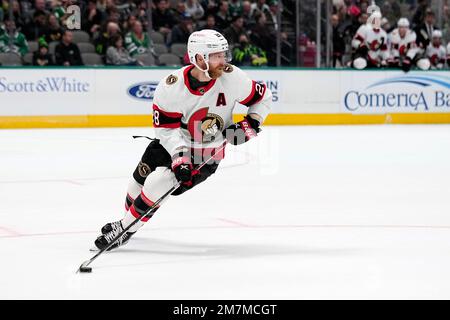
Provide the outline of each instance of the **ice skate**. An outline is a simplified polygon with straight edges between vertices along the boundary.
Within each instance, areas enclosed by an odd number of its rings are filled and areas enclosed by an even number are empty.
[[[101,250],[105,248],[113,239],[123,231],[123,227],[121,221],[116,221],[118,222],[109,223],[105,225],[102,229],[102,235],[98,237],[95,241],[95,247]],[[135,232],[126,232],[109,248],[106,250],[109,251],[119,247],[127,243],[131,237]]]

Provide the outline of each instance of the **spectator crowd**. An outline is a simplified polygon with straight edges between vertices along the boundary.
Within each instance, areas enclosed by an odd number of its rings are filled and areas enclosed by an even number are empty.
[[[194,31],[207,28],[216,30],[224,34],[228,40],[236,64],[244,66],[252,66],[275,65],[273,50],[275,43],[277,0],[152,0],[151,17],[149,17],[148,0],[13,0],[11,11],[10,0],[0,0],[0,53],[15,53],[23,64],[31,64],[37,66],[55,65],[64,66],[95,65],[187,65],[186,46],[189,35]],[[71,26],[76,19],[67,8],[72,5],[77,5],[80,9],[81,30],[72,30]]]
[[[297,60],[291,56],[297,49],[283,45],[290,42],[283,26],[278,26],[276,16],[280,9],[278,0],[152,0],[152,8],[147,8],[148,0],[0,0],[0,53],[14,53],[13,63],[39,66],[119,65],[133,66],[148,65],[181,65],[189,63],[186,52],[186,45],[189,35],[194,31],[207,28],[219,31],[228,39],[233,57],[233,63],[240,66],[276,66],[276,34],[280,29],[282,40],[282,54],[291,65]],[[400,68],[408,72],[411,68],[430,69],[450,68],[450,19],[449,0],[442,0],[443,8],[436,8],[431,5],[437,1],[425,0],[382,0],[376,1],[379,6],[380,17],[371,10],[371,0],[333,0],[333,12],[330,23],[332,30],[332,67],[377,68]],[[66,8],[76,4],[80,9],[81,30],[73,30],[69,27],[76,19]],[[436,11],[443,17],[442,31],[436,26]],[[285,4],[296,0],[284,0]]]
[[[379,1],[380,5],[376,8],[371,7],[371,1],[365,0],[354,1],[350,0],[333,0],[334,13],[331,17],[333,50],[333,67],[352,67],[357,69],[372,68],[399,68],[407,72],[413,68],[425,70],[450,68],[449,20],[450,16],[448,1],[443,0],[443,8],[433,8],[433,2],[428,0],[392,1],[393,0]],[[442,30],[436,26],[436,10],[440,10],[443,18]]]

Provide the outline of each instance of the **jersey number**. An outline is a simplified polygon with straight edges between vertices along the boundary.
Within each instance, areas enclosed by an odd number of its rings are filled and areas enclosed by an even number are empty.
[[[154,110],[153,113],[153,121],[156,126],[159,126],[160,125],[159,118],[160,115],[158,110]]]
[[[263,85],[259,83],[255,83],[255,91],[257,91],[260,96],[263,96],[264,92],[264,85]]]

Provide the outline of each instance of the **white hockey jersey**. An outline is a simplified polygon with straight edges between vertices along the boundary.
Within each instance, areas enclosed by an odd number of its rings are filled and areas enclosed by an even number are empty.
[[[233,123],[232,113],[236,102],[248,107],[248,114],[254,113],[258,115],[264,120],[269,113],[272,94],[265,84],[253,81],[239,68],[231,64],[227,64],[221,77],[210,81],[206,86],[194,90],[190,85],[188,78],[188,72],[196,66],[192,65],[184,67],[173,72],[161,80],[155,91],[153,102],[153,123],[157,137],[162,145],[172,156],[178,152],[180,148],[185,147],[196,149],[212,149],[219,146],[223,143],[222,131]]]
[[[398,28],[395,29],[389,34],[390,52],[391,57],[395,59],[398,58],[403,58],[408,57],[413,60],[418,52],[418,49],[416,43],[416,33],[412,30],[407,30],[404,39],[400,36]]]
[[[430,62],[432,67],[442,69],[444,66],[447,54],[446,49],[444,46],[440,45],[439,47],[435,47],[431,42],[427,47],[426,52],[426,56],[429,60]]]
[[[365,24],[360,26],[354,37],[352,41],[352,45],[354,49],[358,49],[362,44],[368,48],[368,57],[372,63],[377,64],[383,60],[387,60],[389,56],[389,52],[387,44],[388,38],[386,32],[382,29],[373,29],[370,24]]]

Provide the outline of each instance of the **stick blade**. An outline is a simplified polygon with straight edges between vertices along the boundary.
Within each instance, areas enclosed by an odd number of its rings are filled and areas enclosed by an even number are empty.
[[[87,264],[86,262],[84,263],[79,267],[78,271],[81,273],[91,273],[92,271],[92,267],[89,267],[85,264]]]

